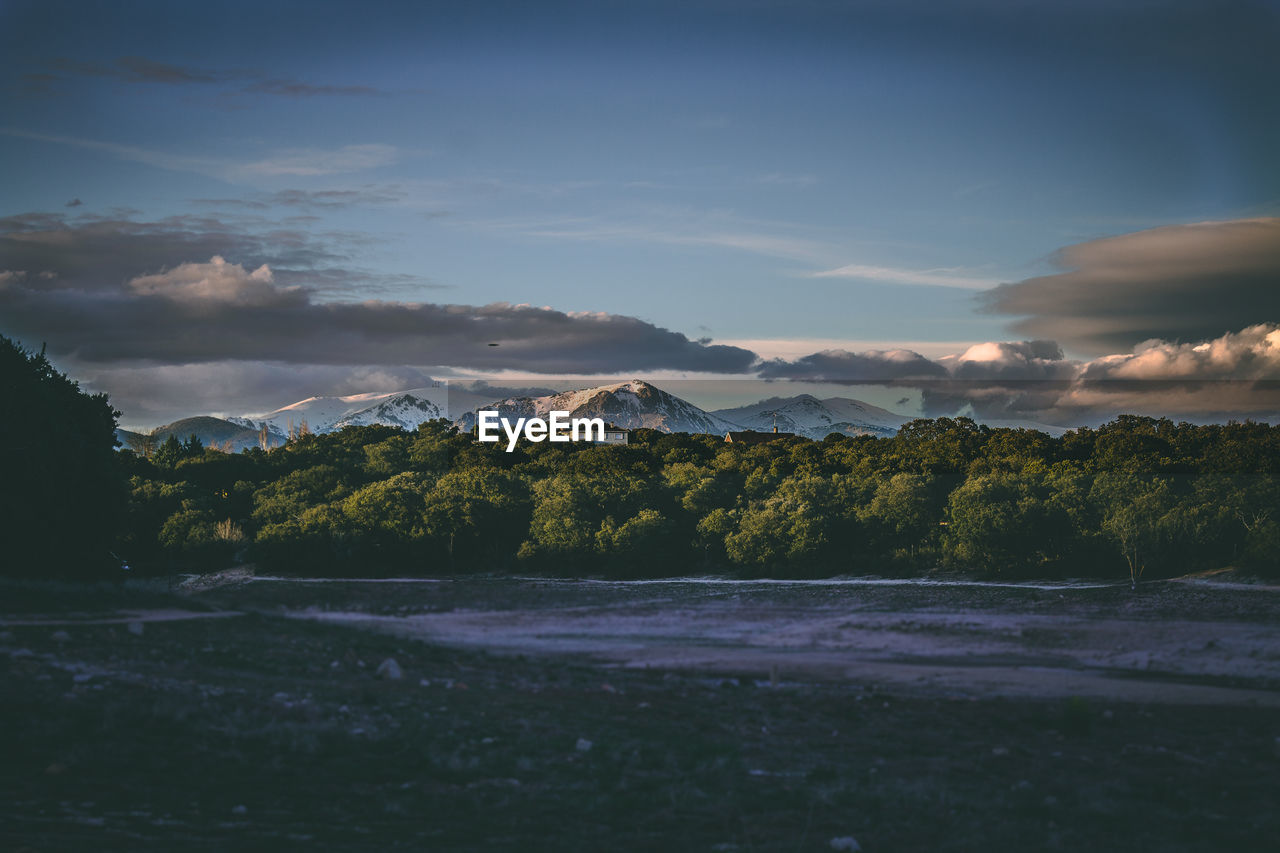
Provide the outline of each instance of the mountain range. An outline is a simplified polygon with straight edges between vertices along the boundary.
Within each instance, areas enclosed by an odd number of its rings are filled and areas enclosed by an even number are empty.
[[[513,397],[488,404],[480,408],[498,411],[501,417],[512,419],[523,417],[546,417],[550,411],[568,411],[571,417],[601,418],[608,423],[627,429],[644,427],[666,432],[722,434],[727,431],[742,429],[740,425],[708,412],[645,381],[635,380],[539,397]],[[463,430],[470,430],[475,424],[475,413],[469,410],[454,422]]]
[[[474,427],[476,409],[493,409],[508,418],[546,417],[551,410],[568,411],[571,417],[599,417],[616,426],[631,429],[643,427],[666,432],[717,434],[733,431],[787,432],[820,441],[831,433],[888,437],[912,418],[851,398],[835,397],[820,399],[809,394],[766,399],[746,406],[707,411],[644,380],[634,380],[548,395],[511,397],[475,406],[476,396],[469,392],[455,393],[451,410],[449,388],[444,381],[400,392],[311,397],[263,414],[221,418],[205,416],[184,419],[157,429],[156,436],[162,441],[172,434],[184,439],[193,433],[206,444],[238,450],[261,445],[264,427],[268,446],[283,445],[291,431],[303,429],[322,434],[351,426],[382,424],[412,430],[424,421],[447,417],[464,432]],[[134,434],[120,430],[121,442],[128,447]],[[1027,424],[1034,428],[1061,433],[1061,428]]]
[[[902,425],[912,419],[855,399],[835,397],[820,399],[808,394],[785,398],[772,398],[742,407],[716,410],[712,414],[721,419],[738,424],[743,429],[768,432],[775,428],[781,432],[790,432],[820,441],[831,433],[885,437],[894,435]]]
[[[291,429],[301,429],[304,424],[311,432],[324,433],[339,430],[347,426],[361,426],[381,424],[412,430],[424,421],[448,417],[448,389],[446,383],[436,382],[429,386],[404,391],[387,393],[368,393],[345,396],[320,396],[308,398],[264,414],[226,418],[228,422],[256,431],[265,426],[271,434],[286,437]]]

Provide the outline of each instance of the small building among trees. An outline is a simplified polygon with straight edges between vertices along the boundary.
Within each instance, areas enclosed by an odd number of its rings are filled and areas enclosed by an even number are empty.
[[[610,424],[606,424],[605,427],[603,440],[593,441],[594,444],[617,445],[624,445],[629,443],[629,430]]]

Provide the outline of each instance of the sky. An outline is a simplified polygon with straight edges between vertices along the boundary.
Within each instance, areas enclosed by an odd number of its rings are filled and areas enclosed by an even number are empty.
[[[722,378],[741,395],[776,396],[816,383],[914,415],[958,415],[1075,426],[1131,412],[1194,420],[1280,419],[1280,4],[1273,2],[1047,2],[984,0],[949,2],[685,2],[171,3],[2,0],[0,17],[0,333],[48,354],[87,389],[107,392],[128,427],[152,426],[191,414],[265,411],[306,396],[411,389],[432,378],[530,388],[638,376],[658,382]]]

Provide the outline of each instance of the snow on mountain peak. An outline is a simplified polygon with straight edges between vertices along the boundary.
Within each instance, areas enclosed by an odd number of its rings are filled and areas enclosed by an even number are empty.
[[[739,429],[738,425],[715,416],[643,380],[634,379],[629,381],[609,384],[538,397],[515,397],[493,402],[480,408],[496,410],[505,418],[534,417],[547,417],[550,411],[568,411],[571,417],[599,417],[610,423],[623,428],[650,428],[665,432],[676,432],[722,434],[727,431]],[[469,412],[455,422],[463,429],[470,429],[475,423],[475,412]]]
[[[311,432],[322,433],[337,430],[347,426],[381,424],[412,430],[426,420],[448,417],[448,390],[445,382],[434,382],[428,386],[396,392],[372,392],[341,396],[319,396],[307,398],[264,414],[230,418],[231,422],[256,429],[266,426],[271,430],[283,434],[291,427],[300,427],[304,421]]]
[[[835,397],[821,400],[809,394],[801,394],[790,398],[770,398],[751,405],[714,411],[713,415],[740,423],[746,428],[759,431],[769,431],[775,426],[781,431],[790,432],[820,440],[832,432],[853,435],[891,436],[911,418],[853,399]]]

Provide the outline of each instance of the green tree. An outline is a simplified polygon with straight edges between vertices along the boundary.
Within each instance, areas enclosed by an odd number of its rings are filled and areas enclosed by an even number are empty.
[[[937,478],[931,475],[899,473],[880,483],[863,515],[864,520],[875,523],[882,545],[894,549],[904,549],[912,556],[918,548],[927,547],[936,536],[940,514]]]
[[[1097,476],[1092,495],[1100,509],[1101,529],[1126,562],[1131,584],[1134,589],[1150,563],[1168,555],[1170,545],[1175,538],[1180,519],[1176,512],[1177,504],[1171,477],[1139,474],[1126,470],[1105,472]]]
[[[753,574],[811,575],[824,573],[824,558],[830,558],[830,508],[831,482],[822,478],[810,476],[786,480],[770,498],[754,503],[740,514],[737,529],[725,536],[725,551],[732,562]]]
[[[1003,573],[1014,571],[1037,570],[1060,556],[1061,543],[1070,538],[1071,522],[1066,512],[1052,502],[1043,466],[1035,466],[1018,473],[993,473],[969,478],[949,496],[948,523],[944,540],[948,557],[963,564],[986,572]]]
[[[497,468],[474,467],[449,472],[439,479],[427,497],[424,523],[427,533],[443,548],[449,571],[489,572],[502,567],[510,561],[529,529],[531,499],[528,486],[520,475]]]
[[[596,549],[612,574],[651,576],[669,574],[672,567],[665,558],[671,551],[670,538],[674,525],[656,509],[644,508],[619,525],[612,516],[605,519],[596,534]]]
[[[656,487],[651,458],[643,448],[605,447],[574,453],[558,473],[536,484],[528,540],[520,547],[521,556],[561,570],[578,569],[597,564],[597,534],[607,519],[631,518],[644,509],[657,509],[663,498]]]

